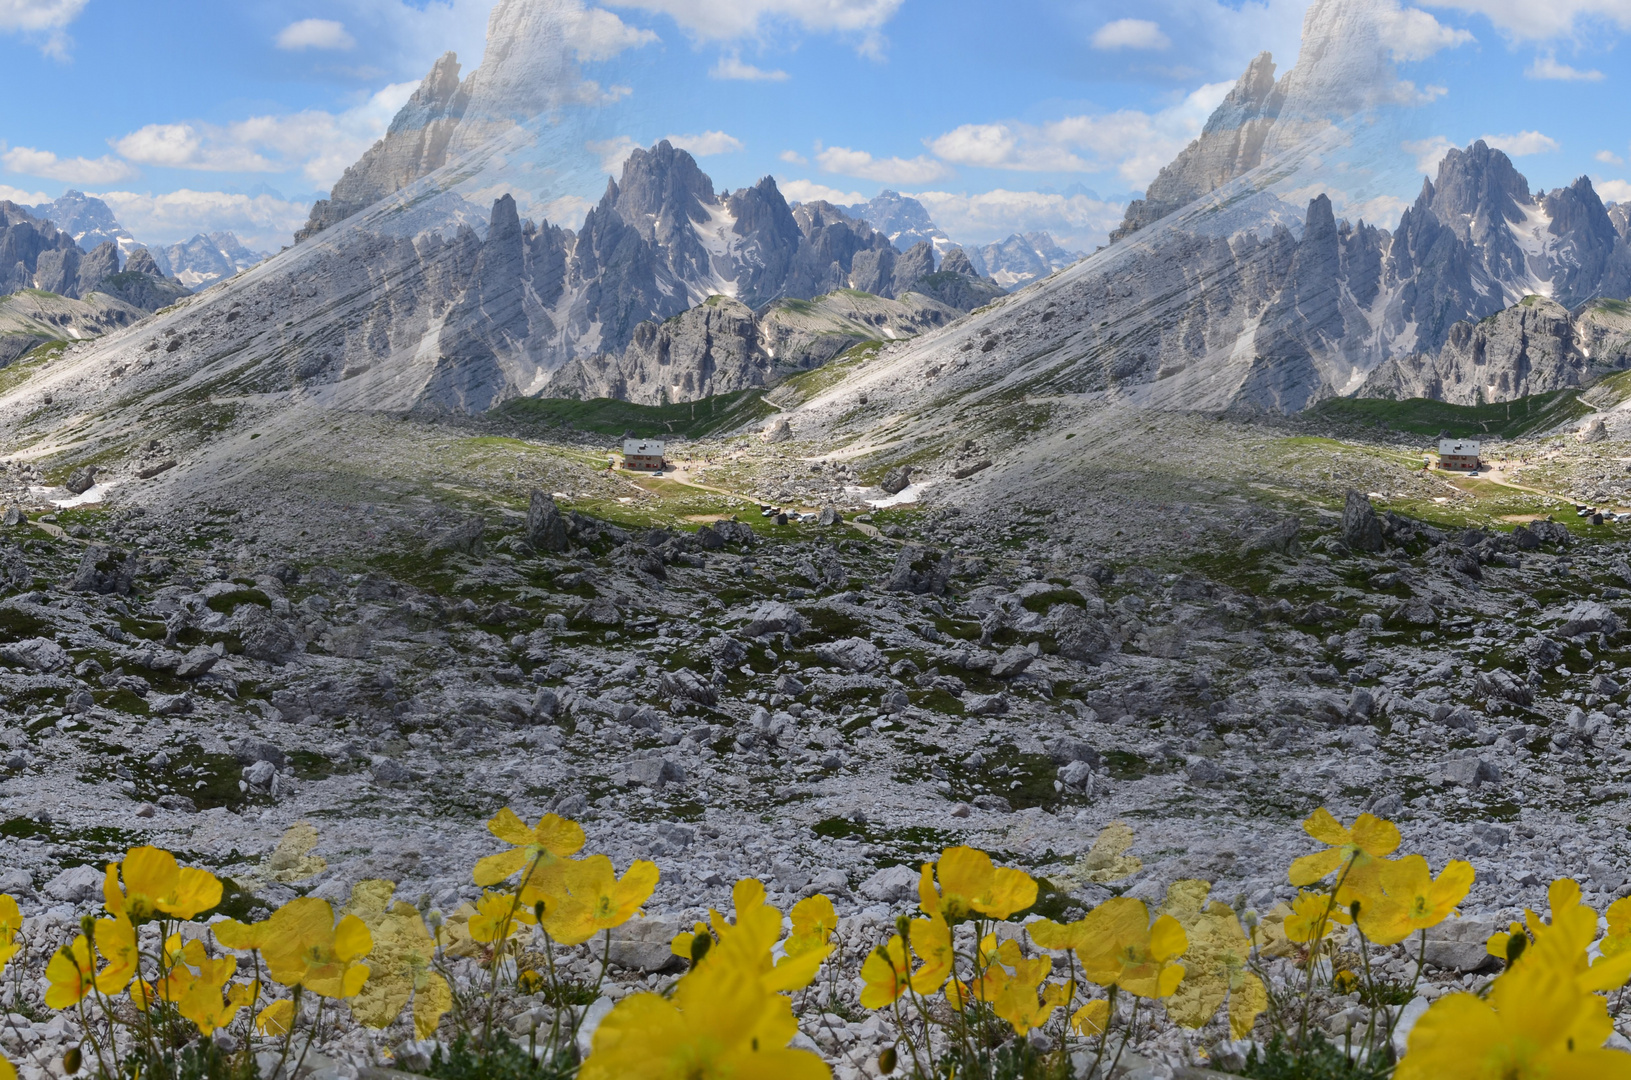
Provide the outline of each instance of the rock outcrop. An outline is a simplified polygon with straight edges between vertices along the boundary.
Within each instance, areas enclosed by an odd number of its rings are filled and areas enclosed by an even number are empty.
[[[1631,309],[1622,301],[1596,301],[1574,315],[1556,300],[1531,295],[1511,307],[1479,321],[1454,323],[1440,351],[1392,359],[1378,367],[1359,390],[1359,396],[1396,399],[1429,398],[1464,405],[1498,402],[1585,385],[1604,372],[1631,366]]]

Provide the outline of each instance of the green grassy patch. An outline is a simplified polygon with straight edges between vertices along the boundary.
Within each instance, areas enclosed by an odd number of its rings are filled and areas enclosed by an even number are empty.
[[[720,395],[693,402],[656,406],[643,405],[612,399],[571,400],[567,399],[521,398],[505,404],[495,412],[504,419],[545,427],[567,427],[580,431],[619,437],[630,431],[636,438],[661,438],[666,436],[697,439],[743,426],[767,417],[776,410],[763,403],[764,391],[755,389]]]
[[[1380,426],[1397,431],[1433,437],[1446,430],[1453,439],[1488,435],[1511,439],[1548,429],[1586,415],[1593,410],[1578,402],[1582,391],[1570,389],[1529,396],[1515,401],[1475,406],[1458,405],[1427,399],[1388,400],[1384,399],[1334,398],[1315,407],[1313,414],[1333,421],[1369,426]]]

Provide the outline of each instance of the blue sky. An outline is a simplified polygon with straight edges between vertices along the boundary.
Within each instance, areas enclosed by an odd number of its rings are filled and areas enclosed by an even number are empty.
[[[678,135],[720,186],[740,187],[772,173],[793,198],[867,198],[886,187],[919,195],[954,239],[980,243],[1026,229],[1046,229],[1078,249],[1100,242],[1125,205],[1191,137],[1252,56],[1270,49],[1284,72],[1294,62],[1305,0],[603,0],[599,9],[576,0],[548,0],[580,9],[585,76],[627,92],[614,111],[618,138],[600,149],[615,161],[622,146]],[[309,206],[374,139],[439,54],[455,49],[469,72],[481,57],[489,0],[0,0],[0,90],[13,105],[0,122],[0,197],[31,203],[74,187],[104,196],[139,239],[170,243],[204,230],[230,229],[262,249],[285,243]],[[1429,166],[1445,146],[1487,136],[1506,148],[1535,186],[1555,187],[1588,173],[1608,199],[1631,199],[1631,126],[1622,107],[1631,70],[1621,44],[1631,24],[1631,0],[1461,0],[1401,11],[1397,49],[1406,75],[1435,99],[1420,110],[1409,151]]]

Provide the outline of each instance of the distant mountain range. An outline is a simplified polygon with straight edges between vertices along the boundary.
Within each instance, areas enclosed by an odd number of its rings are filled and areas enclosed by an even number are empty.
[[[250,251],[230,232],[199,234],[185,242],[164,247],[140,244],[117,220],[111,208],[102,200],[71,189],[54,202],[23,208],[37,218],[50,222],[73,239],[84,251],[89,252],[102,243],[114,243],[123,257],[128,259],[135,248],[146,246],[163,275],[176,278],[193,291],[198,291],[255,265],[269,257],[268,253]]]

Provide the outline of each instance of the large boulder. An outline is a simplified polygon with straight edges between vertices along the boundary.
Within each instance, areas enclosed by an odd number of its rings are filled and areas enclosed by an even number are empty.
[[[659,973],[681,965],[682,960],[672,952],[671,943],[682,927],[676,922],[658,917],[636,918],[611,931],[607,949],[610,964],[623,969],[648,974]]]
[[[1298,548],[1297,540],[1302,528],[1301,520],[1294,516],[1288,516],[1277,523],[1250,535],[1242,545],[1240,551],[1243,557],[1258,553],[1295,554]]]
[[[1368,497],[1350,488],[1347,492],[1342,522],[1343,541],[1354,551],[1377,552],[1383,549],[1383,537],[1381,525],[1374,508]]]
[[[233,624],[243,646],[245,655],[253,659],[280,665],[285,663],[299,652],[300,642],[285,623],[257,604],[242,604],[234,611]]]
[[[912,466],[900,466],[887,472],[879,484],[880,489],[890,495],[897,495],[911,485]]]
[[[1047,628],[1057,643],[1060,655],[1068,659],[1095,664],[1114,650],[1114,642],[1102,622],[1086,614],[1082,609],[1070,604],[1059,604],[1050,609],[1047,616]]]
[[[952,568],[949,561],[942,553],[914,545],[906,545],[901,550],[889,577],[884,584],[886,591],[939,595],[945,592],[950,582]]]
[[[1563,625],[1557,630],[1558,636],[1567,638],[1579,635],[1595,633],[1616,634],[1620,629],[1617,614],[1605,605],[1595,601],[1579,601],[1565,613]]]
[[[483,551],[482,540],[486,527],[485,520],[479,515],[471,515],[459,523],[434,535],[427,544],[425,550],[426,556],[448,553],[476,555]]]
[[[796,609],[785,603],[777,601],[764,601],[753,611],[743,632],[744,636],[751,638],[780,633],[798,635],[804,632],[805,626],[803,617]]]
[[[527,540],[538,551],[556,553],[565,551],[569,545],[566,524],[552,495],[535,488],[531,493],[527,524]]]
[[[71,590],[78,592],[127,595],[134,584],[136,562],[127,552],[92,543],[87,547],[70,585]]]
[[[869,641],[853,637],[819,645],[815,649],[817,655],[823,662],[854,672],[872,671],[884,667],[887,659],[884,653]]]
[[[55,642],[49,639],[36,637],[19,642],[0,644],[0,661],[24,667],[37,672],[55,671],[68,666],[71,662],[71,655]]]

